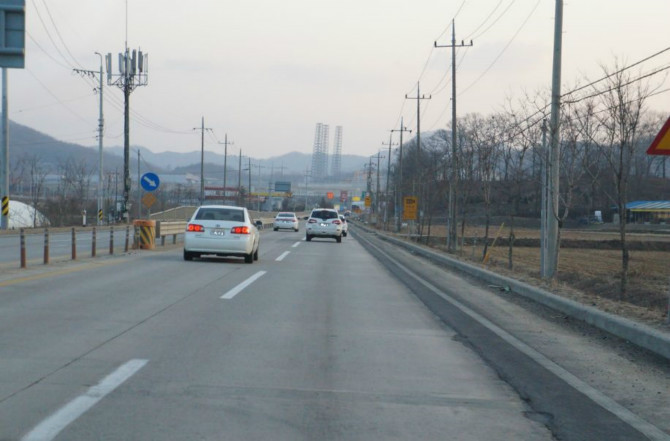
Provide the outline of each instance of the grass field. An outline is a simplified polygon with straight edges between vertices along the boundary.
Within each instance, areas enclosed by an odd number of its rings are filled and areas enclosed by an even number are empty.
[[[610,227],[609,231],[601,228],[573,230],[561,229],[561,238],[572,243],[571,247],[562,247],[560,251],[557,279],[550,281],[540,279],[540,246],[514,246],[512,254],[513,269],[509,270],[509,248],[505,240],[492,247],[486,268],[547,289],[555,293],[606,311],[640,321],[653,326],[666,328],[665,319],[667,314],[670,288],[670,251],[656,251],[660,247],[667,248],[670,238],[670,231],[635,231],[627,234],[627,242],[635,242],[636,248],[630,252],[629,275],[629,286],[625,295],[621,295],[620,282],[622,254],[619,249],[598,249],[603,242],[619,240],[619,234]],[[465,238],[478,237],[477,245],[472,245],[472,239],[458,254],[460,258],[484,266],[482,262],[484,227],[468,227],[465,232]],[[514,228],[515,239],[539,239],[539,229]],[[446,229],[442,226],[432,226],[431,236],[444,238]],[[510,232],[509,228],[503,227],[500,233],[500,239],[508,239]],[[490,227],[489,238],[495,237],[499,229],[498,225]],[[432,246],[445,250],[442,239]]]

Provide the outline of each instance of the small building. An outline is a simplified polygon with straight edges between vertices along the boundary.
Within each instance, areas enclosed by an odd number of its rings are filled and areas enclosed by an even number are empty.
[[[670,222],[670,201],[634,201],[626,204],[626,213],[628,221],[632,223],[666,223]]]

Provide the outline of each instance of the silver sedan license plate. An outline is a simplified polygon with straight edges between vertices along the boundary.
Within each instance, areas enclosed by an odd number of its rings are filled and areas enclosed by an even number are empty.
[[[322,227],[326,227],[329,225],[326,223],[321,223],[320,226]]]
[[[219,236],[224,236],[225,234],[225,230],[223,229],[213,229],[211,232],[212,235]]]

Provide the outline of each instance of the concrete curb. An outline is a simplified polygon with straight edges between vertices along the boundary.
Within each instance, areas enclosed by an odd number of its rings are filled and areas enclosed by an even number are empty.
[[[638,323],[559,296],[545,290],[464,262],[435,251],[397,239],[357,224],[359,228],[375,234],[381,239],[403,248],[437,263],[445,264],[449,267],[475,277],[489,284],[504,286],[509,286],[510,290],[515,293],[589,324],[663,357],[670,360],[670,336],[643,324]]]

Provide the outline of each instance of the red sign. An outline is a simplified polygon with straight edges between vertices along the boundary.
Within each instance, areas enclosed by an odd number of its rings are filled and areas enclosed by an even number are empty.
[[[327,192],[327,199],[332,200],[334,197],[334,193],[332,192]]]
[[[649,155],[670,155],[670,118],[668,118],[661,130],[659,132],[649,148],[646,153]]]

